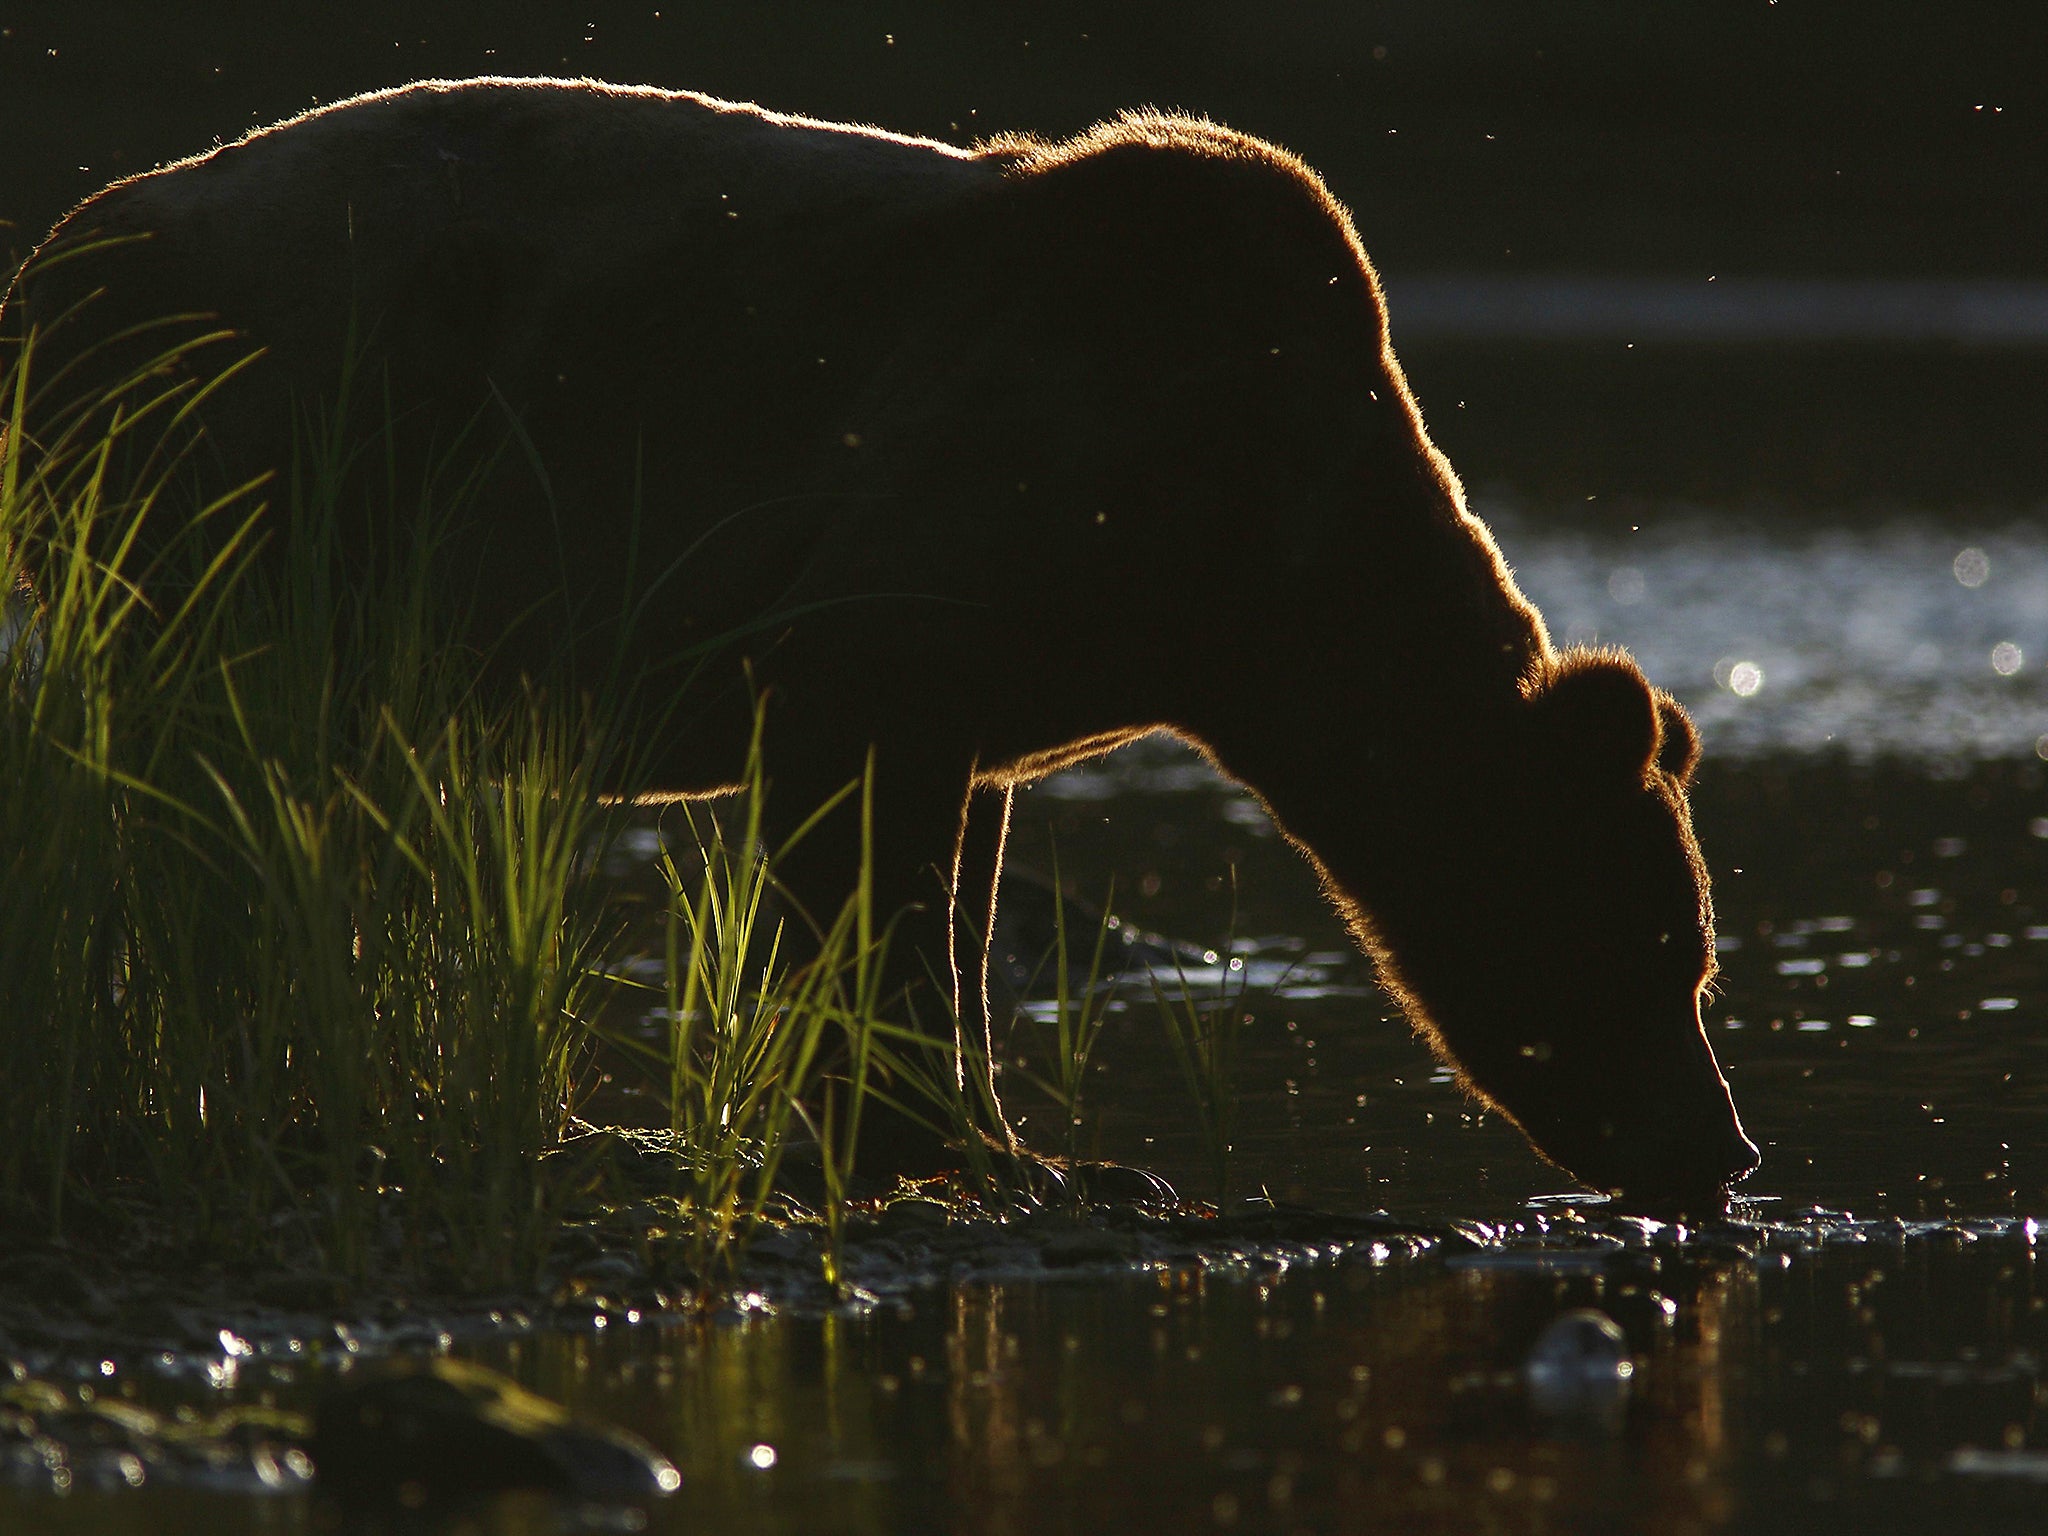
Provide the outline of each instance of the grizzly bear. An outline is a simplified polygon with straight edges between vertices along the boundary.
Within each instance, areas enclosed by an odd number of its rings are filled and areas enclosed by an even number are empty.
[[[969,149],[660,90],[544,80],[428,81],[319,109],[103,191],[66,218],[16,286],[43,379],[106,377],[184,323],[224,362],[257,354],[203,406],[212,449],[234,471],[283,468],[297,423],[329,401],[354,347],[398,437],[422,454],[486,427],[503,438],[459,564],[498,668],[630,654],[655,688],[722,636],[734,685],[701,689],[659,739],[655,787],[687,795],[733,783],[751,725],[740,657],[770,701],[771,813],[786,830],[875,757],[876,903],[913,913],[898,942],[983,1027],[965,932],[989,921],[1013,787],[1154,730],[1176,734],[1261,799],[1419,1030],[1476,1098],[1514,1120],[1542,1154],[1589,1185],[1649,1199],[1712,1200],[1756,1164],[1699,1019],[1714,952],[1710,897],[1685,792],[1698,749],[1686,714],[1619,653],[1557,652],[1423,425],[1392,351],[1378,282],[1345,210],[1288,152],[1200,119],[1136,112],[1063,142],[1004,137]],[[854,832],[808,837],[781,871],[793,892],[837,897],[851,877]]]

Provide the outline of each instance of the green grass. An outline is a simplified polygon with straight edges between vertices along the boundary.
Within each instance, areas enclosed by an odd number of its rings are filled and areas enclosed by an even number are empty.
[[[818,1159],[827,1232],[827,1280],[838,1285],[840,1244],[863,1111],[884,1032],[880,995],[888,934],[873,930],[871,897],[872,769],[813,814],[774,854],[784,855],[856,791],[862,822],[862,855],[847,902],[826,924],[775,895],[771,860],[760,833],[767,795],[758,716],[741,790],[732,800],[737,826],[730,834],[710,815],[691,826],[703,873],[693,882],[667,852],[660,865],[668,890],[665,929],[666,1070],[670,1129],[686,1150],[684,1209],[697,1243],[699,1274],[731,1264],[736,1248],[767,1209],[791,1141],[806,1133]],[[806,962],[792,966],[785,957],[785,924],[791,920],[810,929]],[[764,922],[764,907],[790,905],[790,919]]]
[[[471,489],[445,473],[407,489],[345,436],[346,396],[326,431],[303,438],[289,483],[206,493],[203,444],[185,428],[190,393],[150,393],[25,452],[32,380],[26,362],[15,368],[0,473],[0,583],[41,598],[35,628],[18,632],[0,674],[0,879],[10,894],[0,933],[1,1112],[18,1132],[0,1155],[0,1199],[13,1217],[53,1231],[126,1202],[176,1214],[179,1240],[201,1251],[246,1251],[251,1240],[354,1277],[392,1260],[384,1215],[402,1203],[398,1247],[407,1265],[469,1284],[508,1284],[529,1277],[551,1229],[533,1166],[566,1127],[590,1038],[584,1023],[601,982],[595,963],[615,932],[587,856],[617,816],[596,793],[620,746],[601,707],[527,697],[489,706],[473,692],[474,659],[448,645],[434,590],[434,544]],[[345,582],[337,528],[364,512],[389,539],[370,577]]]
[[[222,489],[193,414],[213,383],[171,382],[174,352],[70,412],[38,399],[29,346],[0,380],[0,591],[12,594],[0,636],[0,993],[0,1230],[55,1235],[140,1222],[187,1258],[314,1269],[366,1284],[404,1277],[456,1289],[531,1286],[590,1178],[577,1175],[579,1108],[603,1064],[637,1066],[666,1105],[667,1218],[688,1234],[693,1271],[707,1284],[730,1274],[750,1230],[791,1206],[787,1176],[798,1159],[836,1284],[864,1119],[883,1110],[925,1118],[962,1148],[961,1188],[994,1208],[1032,1197],[978,1043],[942,1020],[885,1017],[890,918],[871,902],[872,766],[773,851],[761,836],[768,789],[757,729],[740,794],[681,807],[697,857],[662,858],[660,1041],[616,1025],[638,998],[615,975],[629,920],[601,867],[634,811],[604,789],[636,781],[627,699],[531,682],[513,697],[488,696],[436,560],[444,537],[474,509],[490,454],[462,443],[410,483],[345,371],[331,407],[301,430],[289,475]],[[806,912],[776,886],[775,862],[828,816],[860,817],[862,854],[838,911]],[[1081,1155],[1082,1087],[1103,1021],[1094,977],[1072,998],[1063,924],[1052,1095],[1066,1107],[1062,1152]],[[1180,1035],[1207,1130],[1227,1136],[1228,1042],[1191,1014]]]
[[[1053,985],[1052,1007],[1038,1032],[1043,1038],[1034,1056],[1047,1064],[1043,1071],[1026,1073],[1028,1079],[1051,1103],[1060,1120],[1060,1153],[1069,1165],[1080,1163],[1091,1149],[1084,1150],[1088,1120],[1086,1097],[1087,1079],[1106,1020],[1111,990],[1104,986],[1103,963],[1111,927],[1115,890],[1112,882],[1095,935],[1086,976],[1076,988],[1071,960],[1068,912],[1056,843],[1052,852],[1055,942],[1039,969],[1051,966]],[[1072,1192],[1078,1197],[1081,1185],[1076,1180]]]

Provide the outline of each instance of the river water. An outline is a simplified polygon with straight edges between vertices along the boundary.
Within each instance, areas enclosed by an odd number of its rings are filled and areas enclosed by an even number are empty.
[[[869,1254],[872,1301],[842,1312],[747,1303],[716,1319],[666,1322],[597,1309],[555,1326],[452,1329],[449,1346],[654,1442],[683,1470],[682,1491],[651,1509],[573,1519],[546,1505],[509,1504],[444,1529],[715,1531],[1590,1531],[2035,1530],[2048,1506],[2048,1298],[2036,1281],[2036,1216],[2048,1220],[2048,532],[2020,522],[1746,522],[1673,512],[1634,527],[1489,507],[1515,571],[1562,640],[1624,644],[1696,714],[1706,743],[1693,806],[1716,886],[1725,986],[1708,1026],[1764,1162],[1729,1220],[1695,1232],[1617,1217],[1573,1191],[1508,1128],[1477,1115],[1397,1024],[1294,857],[1247,799],[1169,743],[1148,743],[1041,785],[1022,797],[1015,860],[1061,873],[1076,896],[1101,902],[1114,875],[1119,923],[1179,942],[1176,985],[1246,989],[1231,1191],[1240,1217],[1278,1209],[1193,1258],[1138,1247],[1017,1249],[921,1269],[885,1240]],[[1114,1006],[1085,1106],[1088,1145],[1206,1195],[1210,1164],[1149,1001]],[[294,1531],[333,1528],[290,1477],[51,1496],[18,1460],[0,1495],[0,1530]],[[11,1359],[40,1377],[156,1401],[302,1400],[337,1350],[286,1328],[248,1343],[231,1386],[178,1360],[15,1343]],[[1433,1229],[1428,1239],[1376,1238],[1353,1218],[1376,1209]]]

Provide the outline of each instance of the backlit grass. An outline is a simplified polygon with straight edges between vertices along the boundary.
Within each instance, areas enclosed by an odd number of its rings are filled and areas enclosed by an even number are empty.
[[[773,850],[761,836],[767,788],[758,725],[741,794],[682,808],[695,850],[662,858],[660,1038],[617,1025],[648,998],[615,977],[627,917],[601,867],[633,810],[615,790],[636,783],[632,699],[539,680],[494,694],[436,559],[450,530],[476,511],[491,453],[461,442],[409,480],[350,375],[299,434],[288,475],[222,487],[194,410],[230,374],[195,383],[176,349],[68,411],[53,409],[28,345],[5,374],[0,475],[0,848],[0,1227],[50,1236],[135,1221],[188,1257],[312,1269],[362,1282],[407,1275],[458,1288],[530,1286],[573,1203],[589,1197],[578,1108],[604,1066],[644,1074],[666,1107],[667,1217],[689,1235],[692,1269],[708,1285],[777,1203],[794,1154],[825,1236],[833,1284],[866,1121],[880,1112],[921,1118],[960,1147],[960,1188],[996,1207],[1029,1197],[1034,1167],[1016,1158],[988,1064],[950,1018],[914,1020],[885,991],[892,923],[871,900],[872,768]],[[807,912],[776,887],[774,861],[827,816],[860,817],[863,854],[838,911]],[[1094,974],[1072,1000],[1061,928],[1058,1078],[1068,1156],[1079,1155],[1080,1088],[1102,1020]]]
[[[0,1215],[48,1234],[142,1211],[194,1255],[251,1254],[362,1277],[397,1266],[466,1286],[530,1282],[558,1217],[538,1160],[567,1133],[585,1083],[622,919],[598,870],[629,809],[599,791],[634,777],[620,701],[530,685],[515,698],[487,698],[435,576],[437,539],[471,507],[480,455],[452,453],[419,484],[402,484],[377,434],[353,429],[348,379],[331,411],[301,435],[289,478],[212,492],[190,412],[203,387],[161,383],[161,365],[69,413],[38,409],[29,348],[6,376],[7,432],[0,454],[0,587],[11,593],[0,684],[0,1053]],[[846,908],[798,945],[764,929],[758,751],[736,844],[709,837],[698,883],[670,865],[668,1104],[708,1262],[756,1220],[791,1136],[817,1140],[832,1188],[843,1196],[874,1047],[882,946],[858,870]],[[342,547],[342,527],[375,530],[375,558]]]
[[[393,1255],[451,1278],[505,1284],[529,1272],[549,1230],[532,1169],[572,1111],[600,955],[616,924],[599,899],[587,850],[608,832],[597,782],[618,748],[600,704],[529,697],[486,705],[433,597],[434,541],[469,491],[449,476],[402,488],[344,439],[346,391],[326,433],[302,439],[289,482],[206,493],[202,442],[183,428],[191,394],[135,390],[48,441],[28,442],[33,376],[24,362],[10,378],[11,422],[0,465],[0,577],[16,598],[0,715],[0,877],[9,893],[1,940],[1,1112],[17,1131],[0,1154],[0,1195],[15,1218],[54,1230],[132,1202],[171,1219],[180,1240],[204,1251],[258,1244],[356,1276]],[[373,572],[346,582],[336,533],[345,507],[391,534]]]

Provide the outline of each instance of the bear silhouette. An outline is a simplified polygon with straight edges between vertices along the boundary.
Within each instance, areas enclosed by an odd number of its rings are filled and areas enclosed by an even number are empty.
[[[496,79],[421,83],[320,109],[107,189],[67,217],[18,281],[13,301],[37,333],[37,376],[84,390],[179,333],[220,335],[194,356],[253,361],[205,403],[210,449],[234,471],[280,468],[298,420],[330,403],[351,348],[390,406],[392,435],[421,458],[485,424],[513,444],[496,456],[457,562],[498,669],[630,654],[657,691],[668,665],[724,635],[728,668],[673,714],[655,760],[658,789],[705,794],[734,781],[752,724],[740,656],[769,700],[770,819],[786,830],[875,757],[876,903],[911,910],[898,948],[953,985],[977,1023],[974,943],[991,917],[1012,788],[1155,729],[1176,733],[1262,800],[1420,1032],[1476,1098],[1513,1119],[1541,1153],[1589,1185],[1651,1199],[1709,1200],[1756,1164],[1699,1019],[1713,960],[1711,901],[1685,797],[1698,746],[1684,712],[1620,653],[1558,652],[1429,438],[1390,347],[1379,286],[1348,215],[1287,152],[1200,119],[1134,112],[1065,142],[1002,138],[967,149],[655,89]],[[854,833],[829,828],[805,840],[781,874],[824,908],[850,884]]]

